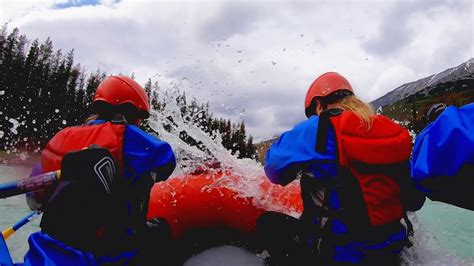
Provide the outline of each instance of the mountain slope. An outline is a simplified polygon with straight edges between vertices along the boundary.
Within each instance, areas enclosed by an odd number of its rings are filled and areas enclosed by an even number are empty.
[[[437,74],[426,77],[417,81],[405,84],[388,93],[382,97],[372,102],[372,104],[378,111],[391,118],[400,121],[404,121],[408,128],[417,133],[426,126],[425,115],[429,108],[436,103],[444,103],[448,105],[462,106],[468,103],[474,102],[474,58],[472,58],[459,66],[448,69]]]
[[[372,105],[376,108],[387,106],[416,95],[421,96],[419,97],[427,96],[434,93],[432,91],[439,89],[454,89],[463,90],[469,87],[472,89],[472,81],[474,78],[474,58],[472,58],[458,66],[445,70],[441,72],[410,83],[404,84],[372,102]]]

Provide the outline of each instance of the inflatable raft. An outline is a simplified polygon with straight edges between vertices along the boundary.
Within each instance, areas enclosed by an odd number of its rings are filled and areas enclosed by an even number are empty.
[[[213,265],[219,261],[226,261],[226,265],[238,265],[243,263],[253,265],[263,265],[263,259],[265,255],[264,248],[256,233],[257,220],[261,214],[267,211],[278,211],[293,215],[299,215],[303,210],[299,184],[293,184],[283,187],[270,183],[264,175],[257,177],[255,188],[248,188],[258,192],[253,196],[245,196],[242,190],[241,182],[249,182],[246,178],[235,174],[231,169],[198,169],[193,172],[182,176],[174,177],[166,181],[155,184],[152,190],[148,214],[149,219],[155,218],[164,219],[169,223],[172,238],[174,239],[172,248],[174,265]],[[206,262],[196,263],[204,260]],[[208,259],[213,256],[213,260]]]
[[[255,230],[257,218],[264,212],[274,210],[283,211],[289,214],[294,213],[301,213],[303,209],[300,193],[300,188],[296,183],[283,187],[270,183],[265,176],[261,176],[261,181],[259,186],[261,198],[244,197],[240,195],[238,190],[232,188],[231,184],[240,181],[245,182],[245,179],[233,174],[229,169],[198,169],[184,176],[171,178],[166,181],[155,184],[152,189],[148,214],[148,218],[163,218],[167,220],[171,227],[172,234],[175,239],[190,231],[207,228],[222,227],[247,233],[251,233]]]

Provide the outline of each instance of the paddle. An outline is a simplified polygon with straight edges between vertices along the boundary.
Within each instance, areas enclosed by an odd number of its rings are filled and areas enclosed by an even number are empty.
[[[38,217],[41,213],[40,211],[33,211],[13,225],[6,229],[2,231],[2,236],[4,240],[8,239],[12,234],[29,222],[33,220]]]
[[[0,198],[6,198],[17,195],[35,191],[42,190],[51,186],[59,181],[61,175],[61,171],[59,169],[58,171],[54,171],[34,176],[29,177],[15,182],[11,182],[2,184],[0,184]]]
[[[40,211],[33,211],[16,223],[8,228],[2,231],[0,235],[0,265],[14,265],[10,254],[7,246],[5,242],[11,235],[22,227],[29,222],[37,218],[41,213]]]

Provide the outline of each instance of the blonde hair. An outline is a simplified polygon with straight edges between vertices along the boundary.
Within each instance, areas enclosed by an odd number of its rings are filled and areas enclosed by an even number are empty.
[[[370,104],[364,102],[353,95],[345,97],[339,102],[339,103],[342,109],[354,112],[362,121],[367,130],[369,130],[372,128],[374,117],[375,119],[375,112],[373,108]]]
[[[91,115],[87,118],[85,122],[87,123],[91,121],[95,120],[99,117],[98,116],[97,114],[92,114],[94,115]]]

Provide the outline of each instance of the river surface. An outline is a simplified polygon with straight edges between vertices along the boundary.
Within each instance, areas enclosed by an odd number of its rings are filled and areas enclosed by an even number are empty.
[[[422,209],[414,215],[411,215],[415,226],[415,237],[421,235],[418,240],[414,240],[416,249],[419,245],[419,251],[415,251],[415,261],[421,258],[428,258],[437,257],[433,261],[425,263],[428,265],[474,265],[474,212],[466,210],[443,203],[433,202],[428,200]],[[3,230],[28,214],[30,211],[26,204],[24,196],[20,195],[6,199],[0,199],[0,228]],[[28,248],[27,238],[31,233],[39,230],[39,225],[40,217],[24,227],[14,234],[11,238],[7,240],[7,244],[13,257],[16,262],[22,261],[24,255]],[[22,166],[0,165],[0,183],[16,180],[27,176],[30,171],[30,167]]]

